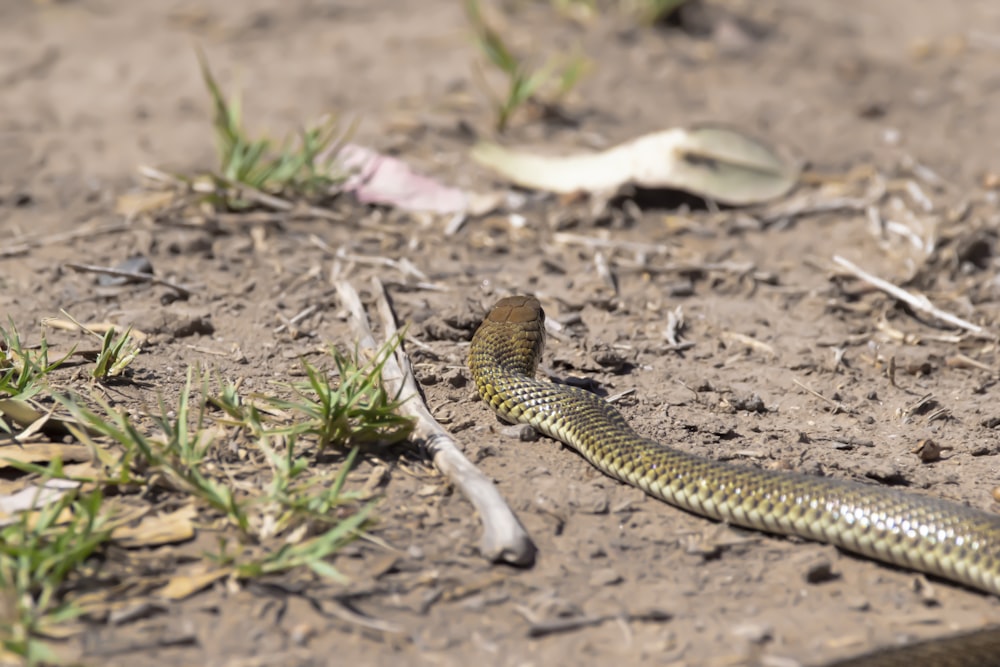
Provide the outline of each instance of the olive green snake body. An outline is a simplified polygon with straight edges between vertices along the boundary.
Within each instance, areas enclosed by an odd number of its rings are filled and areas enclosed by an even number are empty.
[[[468,363],[481,398],[505,421],[527,424],[575,449],[601,471],[670,504],[699,515],[766,532],[803,537],[901,567],[931,574],[994,594],[1000,594],[1000,516],[937,498],[844,480],[739,466],[686,453],[637,434],[615,408],[598,396],[583,389],[539,380],[534,377],[545,343],[544,313],[535,297],[517,296],[501,299],[484,320],[471,341]]]

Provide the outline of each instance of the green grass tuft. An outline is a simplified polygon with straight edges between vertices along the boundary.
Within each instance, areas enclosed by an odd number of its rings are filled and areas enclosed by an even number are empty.
[[[508,85],[503,95],[497,95],[486,86],[494,105],[496,131],[502,132],[506,129],[515,113],[530,102],[535,102],[544,107],[554,108],[578,83],[589,67],[589,62],[579,53],[563,59],[562,63],[552,58],[540,67],[533,67],[513,53],[501,35],[484,17],[479,0],[465,0],[466,15],[475,35],[475,41],[488,62],[505,76]]]
[[[236,210],[248,208],[253,203],[232,190],[232,186],[245,186],[265,193],[293,198],[313,199],[329,195],[347,174],[339,174],[336,165],[338,150],[350,133],[343,131],[337,117],[327,117],[316,124],[303,129],[295,139],[288,139],[278,144],[268,137],[250,138],[243,125],[241,98],[236,94],[227,101],[211,71],[203,54],[199,51],[198,55],[202,76],[212,100],[213,110],[213,125],[217,142],[220,162],[214,203]]]
[[[109,540],[111,531],[109,517],[102,507],[104,497],[98,489],[84,494],[70,489],[57,500],[33,512],[23,512],[17,521],[0,529],[0,613],[0,646],[4,651],[22,658],[29,665],[54,663],[58,660],[43,638],[51,627],[76,618],[82,611],[72,602],[65,599],[73,577],[87,571],[89,558]]]
[[[37,394],[44,388],[46,377],[57,368],[72,354],[72,350],[60,359],[50,362],[48,353],[49,349],[46,339],[43,335],[37,350],[25,349],[13,320],[9,322],[9,328],[0,327],[0,396],[14,399],[25,400]],[[0,419],[0,428],[4,427],[2,419]]]

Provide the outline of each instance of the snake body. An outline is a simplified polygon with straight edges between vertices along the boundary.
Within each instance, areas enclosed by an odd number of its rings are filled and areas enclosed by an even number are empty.
[[[994,594],[1000,594],[1000,516],[937,498],[912,494],[893,489],[835,479],[733,465],[683,452],[637,434],[611,404],[584,389],[540,381],[534,376],[545,343],[544,314],[537,299],[527,296],[501,298],[473,336],[468,363],[481,398],[506,421],[531,425],[539,431],[575,449],[601,471],[670,504],[699,515],[766,532],[801,537],[830,544],[873,559],[937,576]]]

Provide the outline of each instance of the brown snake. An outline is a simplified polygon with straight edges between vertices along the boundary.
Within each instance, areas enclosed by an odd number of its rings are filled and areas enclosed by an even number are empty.
[[[614,407],[596,395],[579,388],[540,381],[534,377],[545,342],[544,313],[535,297],[519,296],[500,299],[472,337],[468,363],[481,398],[505,421],[528,424],[575,449],[601,471],[672,505],[706,517],[770,533],[793,535],[835,545],[842,549],[908,569],[924,572],[995,594],[1000,594],[1000,516],[937,498],[843,480],[738,466],[683,452],[637,434]],[[983,657],[989,655],[1000,663],[1000,634],[982,632],[965,639],[966,653],[948,649],[933,662],[849,662],[844,665],[990,665]]]

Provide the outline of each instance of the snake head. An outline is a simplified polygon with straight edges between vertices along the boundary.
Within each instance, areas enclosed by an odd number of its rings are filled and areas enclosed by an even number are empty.
[[[532,296],[519,295],[502,298],[494,306],[485,319],[474,337],[474,349],[488,350],[495,363],[513,368],[528,375],[533,376],[544,351],[545,339],[545,314],[538,300]]]

